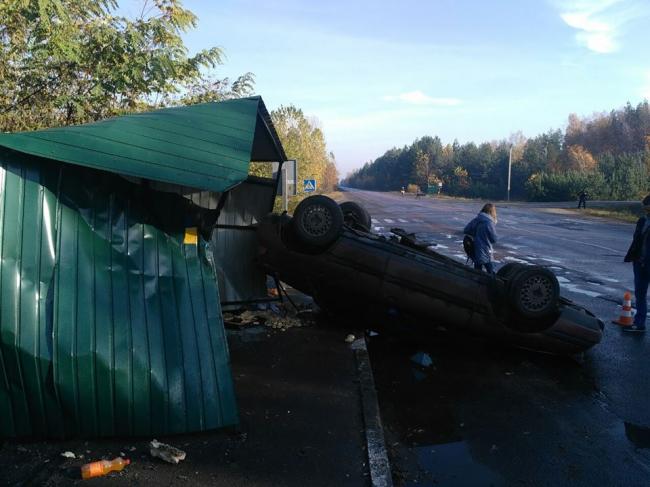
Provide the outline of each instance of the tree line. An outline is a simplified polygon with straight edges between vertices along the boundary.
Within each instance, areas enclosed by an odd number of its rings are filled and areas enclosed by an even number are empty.
[[[634,107],[629,103],[623,108],[587,117],[569,116],[567,130],[551,130],[528,140],[519,133],[505,140],[475,144],[475,142],[443,144],[438,136],[424,136],[401,148],[394,148],[352,173],[342,183],[352,187],[374,190],[396,190],[414,183],[423,191],[435,189],[442,183],[443,192],[450,195],[491,199],[505,199],[507,192],[508,164],[511,159],[511,198],[520,200],[553,201],[574,199],[583,189],[594,199],[631,200],[646,194],[650,189],[650,105],[645,101]]]
[[[0,92],[0,131],[7,132],[30,130],[92,122],[114,116],[172,106],[186,105],[244,97],[254,94],[255,79],[252,73],[244,73],[233,80],[216,76],[213,70],[223,62],[223,50],[217,47],[208,47],[190,56],[181,35],[196,27],[199,19],[178,0],[142,0],[134,19],[118,14],[118,0],[1,0],[0,5],[0,76],[3,88]],[[327,149],[322,131],[315,120],[309,120],[300,109],[292,105],[275,110],[271,114],[281,141],[289,158],[298,160],[300,178],[318,178],[322,190],[332,190],[338,179],[334,157]]]

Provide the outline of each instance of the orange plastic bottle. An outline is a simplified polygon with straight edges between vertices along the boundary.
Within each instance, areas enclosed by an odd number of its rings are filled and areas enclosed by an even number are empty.
[[[112,460],[102,460],[86,464],[81,467],[81,471],[82,479],[87,479],[102,476],[114,471],[120,471],[130,464],[130,460],[120,457],[118,457]]]

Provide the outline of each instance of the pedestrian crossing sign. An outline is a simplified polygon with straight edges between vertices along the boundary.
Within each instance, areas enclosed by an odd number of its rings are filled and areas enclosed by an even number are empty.
[[[316,189],[316,180],[314,179],[304,179],[303,182],[303,190],[305,193],[314,192]]]

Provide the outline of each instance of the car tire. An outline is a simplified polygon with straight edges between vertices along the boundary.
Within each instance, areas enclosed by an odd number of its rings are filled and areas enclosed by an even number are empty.
[[[367,210],[357,203],[349,201],[345,201],[339,205],[343,215],[344,223],[350,227],[360,229],[366,232],[370,232],[372,220],[370,215]]]
[[[509,293],[511,304],[517,314],[526,319],[534,320],[546,317],[555,313],[558,309],[560,292],[557,277],[549,270],[545,268],[537,266],[526,266],[513,274],[510,280],[509,289]]]
[[[311,247],[321,248],[326,247],[335,241],[340,234],[343,224],[343,215],[337,203],[330,198],[322,195],[315,195],[307,198],[299,203],[294,212],[292,220],[292,225],[294,234],[301,243]]]

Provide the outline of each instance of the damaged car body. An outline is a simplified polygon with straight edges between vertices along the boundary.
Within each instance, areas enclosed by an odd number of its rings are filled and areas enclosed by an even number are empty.
[[[552,272],[544,267],[515,264],[505,265],[494,277],[473,269],[438,253],[417,242],[412,236],[399,231],[393,239],[370,233],[370,217],[364,209],[355,203],[347,202],[340,205],[325,196],[314,196],[301,201],[293,215],[269,215],[258,227],[260,246],[259,261],[270,272],[276,272],[281,280],[312,296],[320,307],[335,314],[363,317],[366,322],[412,327],[416,330],[426,332],[442,326],[446,329],[494,339],[519,347],[556,354],[578,354],[600,342],[604,325],[588,310],[559,296],[559,284]]]

